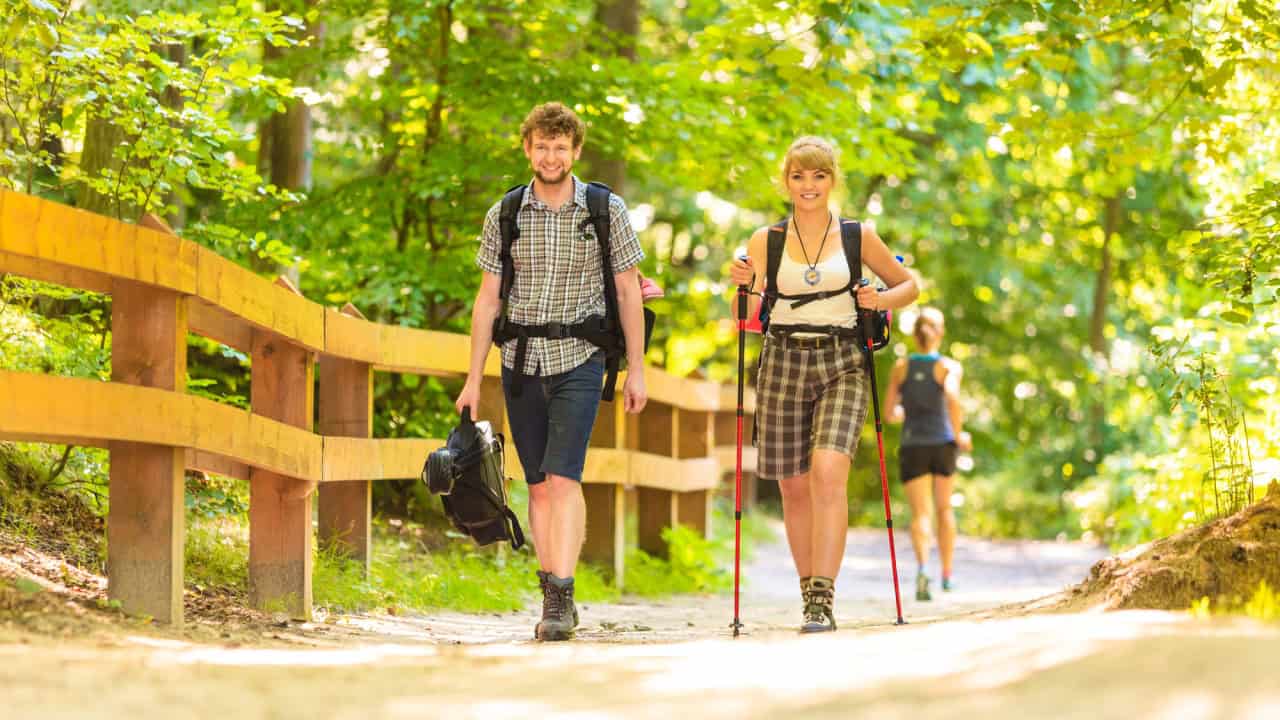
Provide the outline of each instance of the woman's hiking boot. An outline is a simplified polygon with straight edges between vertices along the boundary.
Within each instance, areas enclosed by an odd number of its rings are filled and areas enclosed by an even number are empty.
[[[809,633],[828,632],[836,630],[836,625],[833,613],[834,591],[834,582],[832,578],[814,576],[809,579],[808,591],[805,598],[804,619],[801,628],[801,633]]]
[[[579,621],[578,612],[573,599],[574,591],[574,578],[560,578],[551,573],[539,570],[538,575],[543,592],[542,618],[535,628],[535,638],[542,641],[558,641],[570,639]]]
[[[953,585],[951,579],[947,576],[943,576],[941,583],[942,590],[945,592],[949,592],[953,590]]]
[[[929,578],[923,573],[917,574],[916,589],[916,601],[931,601],[932,597],[929,588]]]

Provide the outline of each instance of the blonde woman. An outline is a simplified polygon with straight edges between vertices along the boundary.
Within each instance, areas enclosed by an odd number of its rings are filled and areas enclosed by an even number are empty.
[[[750,313],[757,313],[760,292],[771,309],[757,381],[758,475],[779,481],[787,538],[800,581],[803,603],[802,632],[835,631],[834,590],[844,552],[848,526],[847,484],[850,466],[868,410],[868,382],[858,334],[856,306],[867,310],[896,309],[912,303],[919,293],[915,282],[874,230],[833,213],[831,195],[841,178],[834,148],[825,139],[803,136],[793,142],[784,159],[782,181],[794,212],[776,225],[758,229],[750,239],[746,258],[733,261],[730,282],[752,288]],[[863,263],[889,287],[883,292],[857,285]]]
[[[943,314],[937,308],[925,307],[915,322],[913,332],[918,352],[897,361],[891,372],[885,397],[889,422],[903,422],[900,446],[900,474],[911,509],[910,535],[918,564],[916,595],[918,601],[931,601],[930,580],[925,571],[931,543],[930,517],[934,517],[941,564],[942,589],[950,592],[956,530],[954,514],[950,502],[958,450],[967,452],[972,449],[969,433],[963,431],[963,416],[960,403],[960,385],[963,369],[958,361],[939,354],[945,330]]]

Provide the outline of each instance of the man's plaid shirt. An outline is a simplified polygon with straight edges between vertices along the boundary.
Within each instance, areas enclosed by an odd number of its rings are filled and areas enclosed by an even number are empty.
[[[516,274],[507,302],[508,318],[515,323],[536,325],[554,322],[572,325],[593,315],[604,316],[606,311],[599,245],[589,218],[586,197],[586,184],[574,176],[573,200],[556,211],[535,197],[531,187],[527,190],[517,216],[519,235],[511,250]],[[582,338],[529,338],[524,374],[548,376],[567,372],[586,362],[599,348]],[[624,201],[616,195],[610,195],[611,262],[614,274],[623,272],[639,264],[645,256],[629,219]],[[501,237],[499,220],[501,199],[488,210],[475,263],[484,271],[501,276]],[[516,340],[511,340],[502,347],[502,362],[508,368],[514,369]]]

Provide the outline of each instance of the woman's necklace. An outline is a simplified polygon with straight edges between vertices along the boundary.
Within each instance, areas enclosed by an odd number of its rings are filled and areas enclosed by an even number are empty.
[[[821,257],[821,253],[824,248],[832,220],[832,214],[829,210],[827,226],[824,230],[822,241],[818,250],[815,256],[814,262],[810,263],[801,233],[800,233],[798,224],[793,216],[791,221],[800,244],[807,268],[803,275],[804,281],[810,286],[817,286],[821,281],[821,274],[816,267]]]

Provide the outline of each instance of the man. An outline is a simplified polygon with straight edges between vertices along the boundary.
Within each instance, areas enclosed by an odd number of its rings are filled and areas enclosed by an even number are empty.
[[[567,640],[579,621],[573,598],[574,574],[585,535],[586,509],[581,483],[587,445],[599,404],[606,362],[597,337],[589,340],[581,329],[608,316],[606,285],[616,288],[616,315],[623,334],[628,368],[621,399],[627,412],[640,413],[647,400],[644,376],[644,324],[638,266],[644,256],[621,198],[608,195],[610,283],[606,279],[599,243],[590,220],[587,185],[571,173],[584,145],[585,125],[572,110],[557,102],[535,106],[521,126],[524,151],[535,175],[529,187],[511,191],[506,218],[513,223],[509,262],[513,275],[503,282],[503,201],[493,204],[486,217],[476,264],[484,271],[472,314],[470,371],[455,407],[477,413],[484,365],[499,319],[502,344],[503,386],[512,433],[529,488],[529,521],[539,565],[538,575],[544,598],[542,617],[534,632],[538,640]]]

